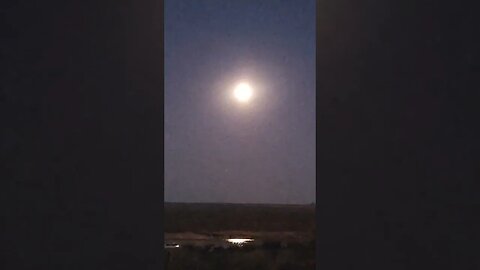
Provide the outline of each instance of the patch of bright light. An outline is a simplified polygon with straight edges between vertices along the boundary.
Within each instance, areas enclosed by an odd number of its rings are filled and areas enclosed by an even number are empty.
[[[227,241],[231,243],[240,245],[245,243],[253,241],[253,239],[243,238],[233,238],[231,239],[227,239]]]
[[[237,100],[241,102],[248,102],[251,97],[253,93],[252,89],[249,84],[245,83],[241,83],[237,85],[234,91],[234,95]]]

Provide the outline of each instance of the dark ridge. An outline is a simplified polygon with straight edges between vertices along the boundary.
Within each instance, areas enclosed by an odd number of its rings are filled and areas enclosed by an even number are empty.
[[[187,231],[196,232],[211,232],[227,230],[273,231],[313,231],[315,227],[315,208],[309,205],[304,206],[300,205],[274,205],[252,204],[234,204],[196,203],[166,203],[164,207],[165,219],[165,232],[183,232]]]

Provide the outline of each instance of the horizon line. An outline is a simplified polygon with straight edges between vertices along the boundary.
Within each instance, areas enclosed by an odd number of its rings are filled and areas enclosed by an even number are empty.
[[[170,201],[164,201],[164,203],[172,203],[191,204],[252,204],[271,205],[312,205],[316,204],[316,202],[306,203],[275,203],[255,202],[190,202]]]

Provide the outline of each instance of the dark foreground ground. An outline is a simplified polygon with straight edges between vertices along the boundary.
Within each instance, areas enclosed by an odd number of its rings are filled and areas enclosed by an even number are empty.
[[[315,240],[314,236],[315,222],[315,207],[311,205],[263,205],[241,204],[201,204],[165,203],[165,243],[180,243],[180,247],[165,249],[165,259],[166,269],[288,269],[315,269]],[[229,244],[224,240],[228,238],[253,238],[254,242],[240,246]]]

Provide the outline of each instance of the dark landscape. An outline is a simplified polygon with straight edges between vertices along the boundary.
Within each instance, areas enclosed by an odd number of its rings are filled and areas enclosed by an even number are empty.
[[[165,259],[166,269],[291,269],[315,269],[315,205],[235,204],[195,203],[165,203]],[[239,238],[252,239],[252,241],[244,244],[231,244],[226,239]]]

